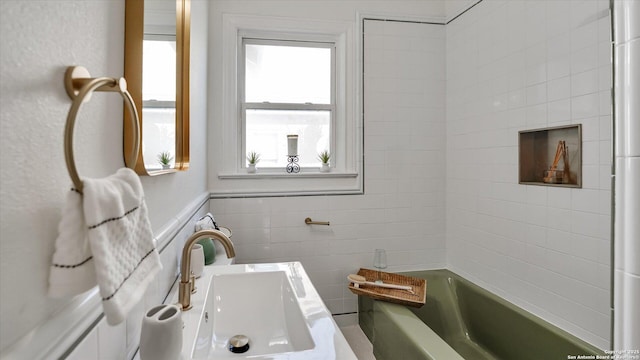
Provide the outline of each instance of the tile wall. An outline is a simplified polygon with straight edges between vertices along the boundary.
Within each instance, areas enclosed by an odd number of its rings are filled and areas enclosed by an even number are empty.
[[[451,269],[566,330],[605,350],[610,346],[610,319],[611,125],[611,90],[612,76],[609,1],[507,1],[485,0],[447,26],[447,134],[446,221],[448,265]],[[583,188],[575,189],[518,184],[518,130],[582,123],[583,139]]]
[[[365,195],[212,199],[209,205],[219,224],[232,228],[239,262],[301,261],[325,303],[333,314],[357,312],[357,301],[347,288],[346,276],[362,267],[372,267],[373,249],[381,248],[387,249],[389,270],[445,267],[444,178],[445,117],[444,108],[445,70],[444,59],[445,35],[443,26],[371,20],[364,23],[364,114]],[[330,221],[331,226],[310,226],[303,224],[306,217],[321,221]]]
[[[614,304],[615,308],[614,335],[614,349],[619,350],[640,349],[640,309],[638,305],[640,297],[640,115],[640,2],[636,1],[619,0],[614,2],[616,79],[615,94],[615,117],[616,139],[615,159],[616,163],[615,200],[615,225]]]

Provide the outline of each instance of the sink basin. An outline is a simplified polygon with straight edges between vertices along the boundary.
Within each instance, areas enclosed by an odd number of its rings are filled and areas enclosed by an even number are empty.
[[[352,359],[356,358],[299,262],[286,263],[237,265],[206,267],[202,277],[196,281],[197,292],[192,295],[192,309],[183,313],[184,327],[182,358],[189,359]],[[249,340],[249,349],[242,353],[234,353],[229,350],[229,340],[236,335],[246,336]]]
[[[237,335],[248,336],[251,345],[246,355],[260,355],[307,350],[313,348],[314,344],[299,307],[294,292],[283,271],[267,272],[215,275],[210,280],[210,292],[205,304],[205,314],[202,318],[197,336],[199,340],[195,351],[194,358],[205,358],[212,355],[216,359],[225,357],[234,358],[238,356],[227,349],[230,338]]]

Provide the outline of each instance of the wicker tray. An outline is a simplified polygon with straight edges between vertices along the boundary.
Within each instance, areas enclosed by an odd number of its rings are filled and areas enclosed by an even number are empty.
[[[368,296],[374,299],[384,301],[421,308],[426,302],[426,280],[424,279],[397,274],[361,268],[357,274],[365,277],[368,282],[373,282],[380,278],[384,283],[400,285],[409,285],[413,287],[414,294],[404,290],[384,288],[368,285],[360,285],[358,289],[350,281],[348,287],[354,294]]]

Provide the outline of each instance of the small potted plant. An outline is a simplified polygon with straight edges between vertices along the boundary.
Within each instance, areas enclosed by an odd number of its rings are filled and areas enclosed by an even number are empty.
[[[318,159],[321,161],[322,165],[320,171],[321,172],[328,172],[330,171],[329,162],[331,157],[330,152],[326,150],[318,154]]]
[[[157,158],[163,169],[169,169],[171,165],[171,161],[173,160],[173,156],[171,156],[171,153],[167,151],[158,154]]]
[[[255,173],[256,171],[256,165],[260,160],[260,154],[254,151],[250,151],[246,157],[248,162],[247,172],[250,173]]]

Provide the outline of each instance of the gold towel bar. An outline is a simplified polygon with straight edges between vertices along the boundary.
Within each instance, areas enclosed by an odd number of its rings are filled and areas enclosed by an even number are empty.
[[[91,95],[95,91],[114,91],[121,94],[131,114],[133,133],[136,141],[132,150],[127,159],[126,164],[131,164],[131,168],[135,167],[140,144],[140,130],[137,110],[133,99],[127,90],[126,80],[123,77],[118,79],[106,77],[91,78],[89,73],[86,68],[79,66],[69,66],[65,73],[64,85],[68,95],[73,101],[67,119],[65,127],[65,157],[68,171],[76,190],[82,194],[83,185],[76,168],[73,152],[73,137],[75,121],[81,104],[89,100]]]
[[[308,225],[324,225],[329,226],[330,224],[330,222],[326,221],[314,221],[310,218],[308,217],[303,221]]]

